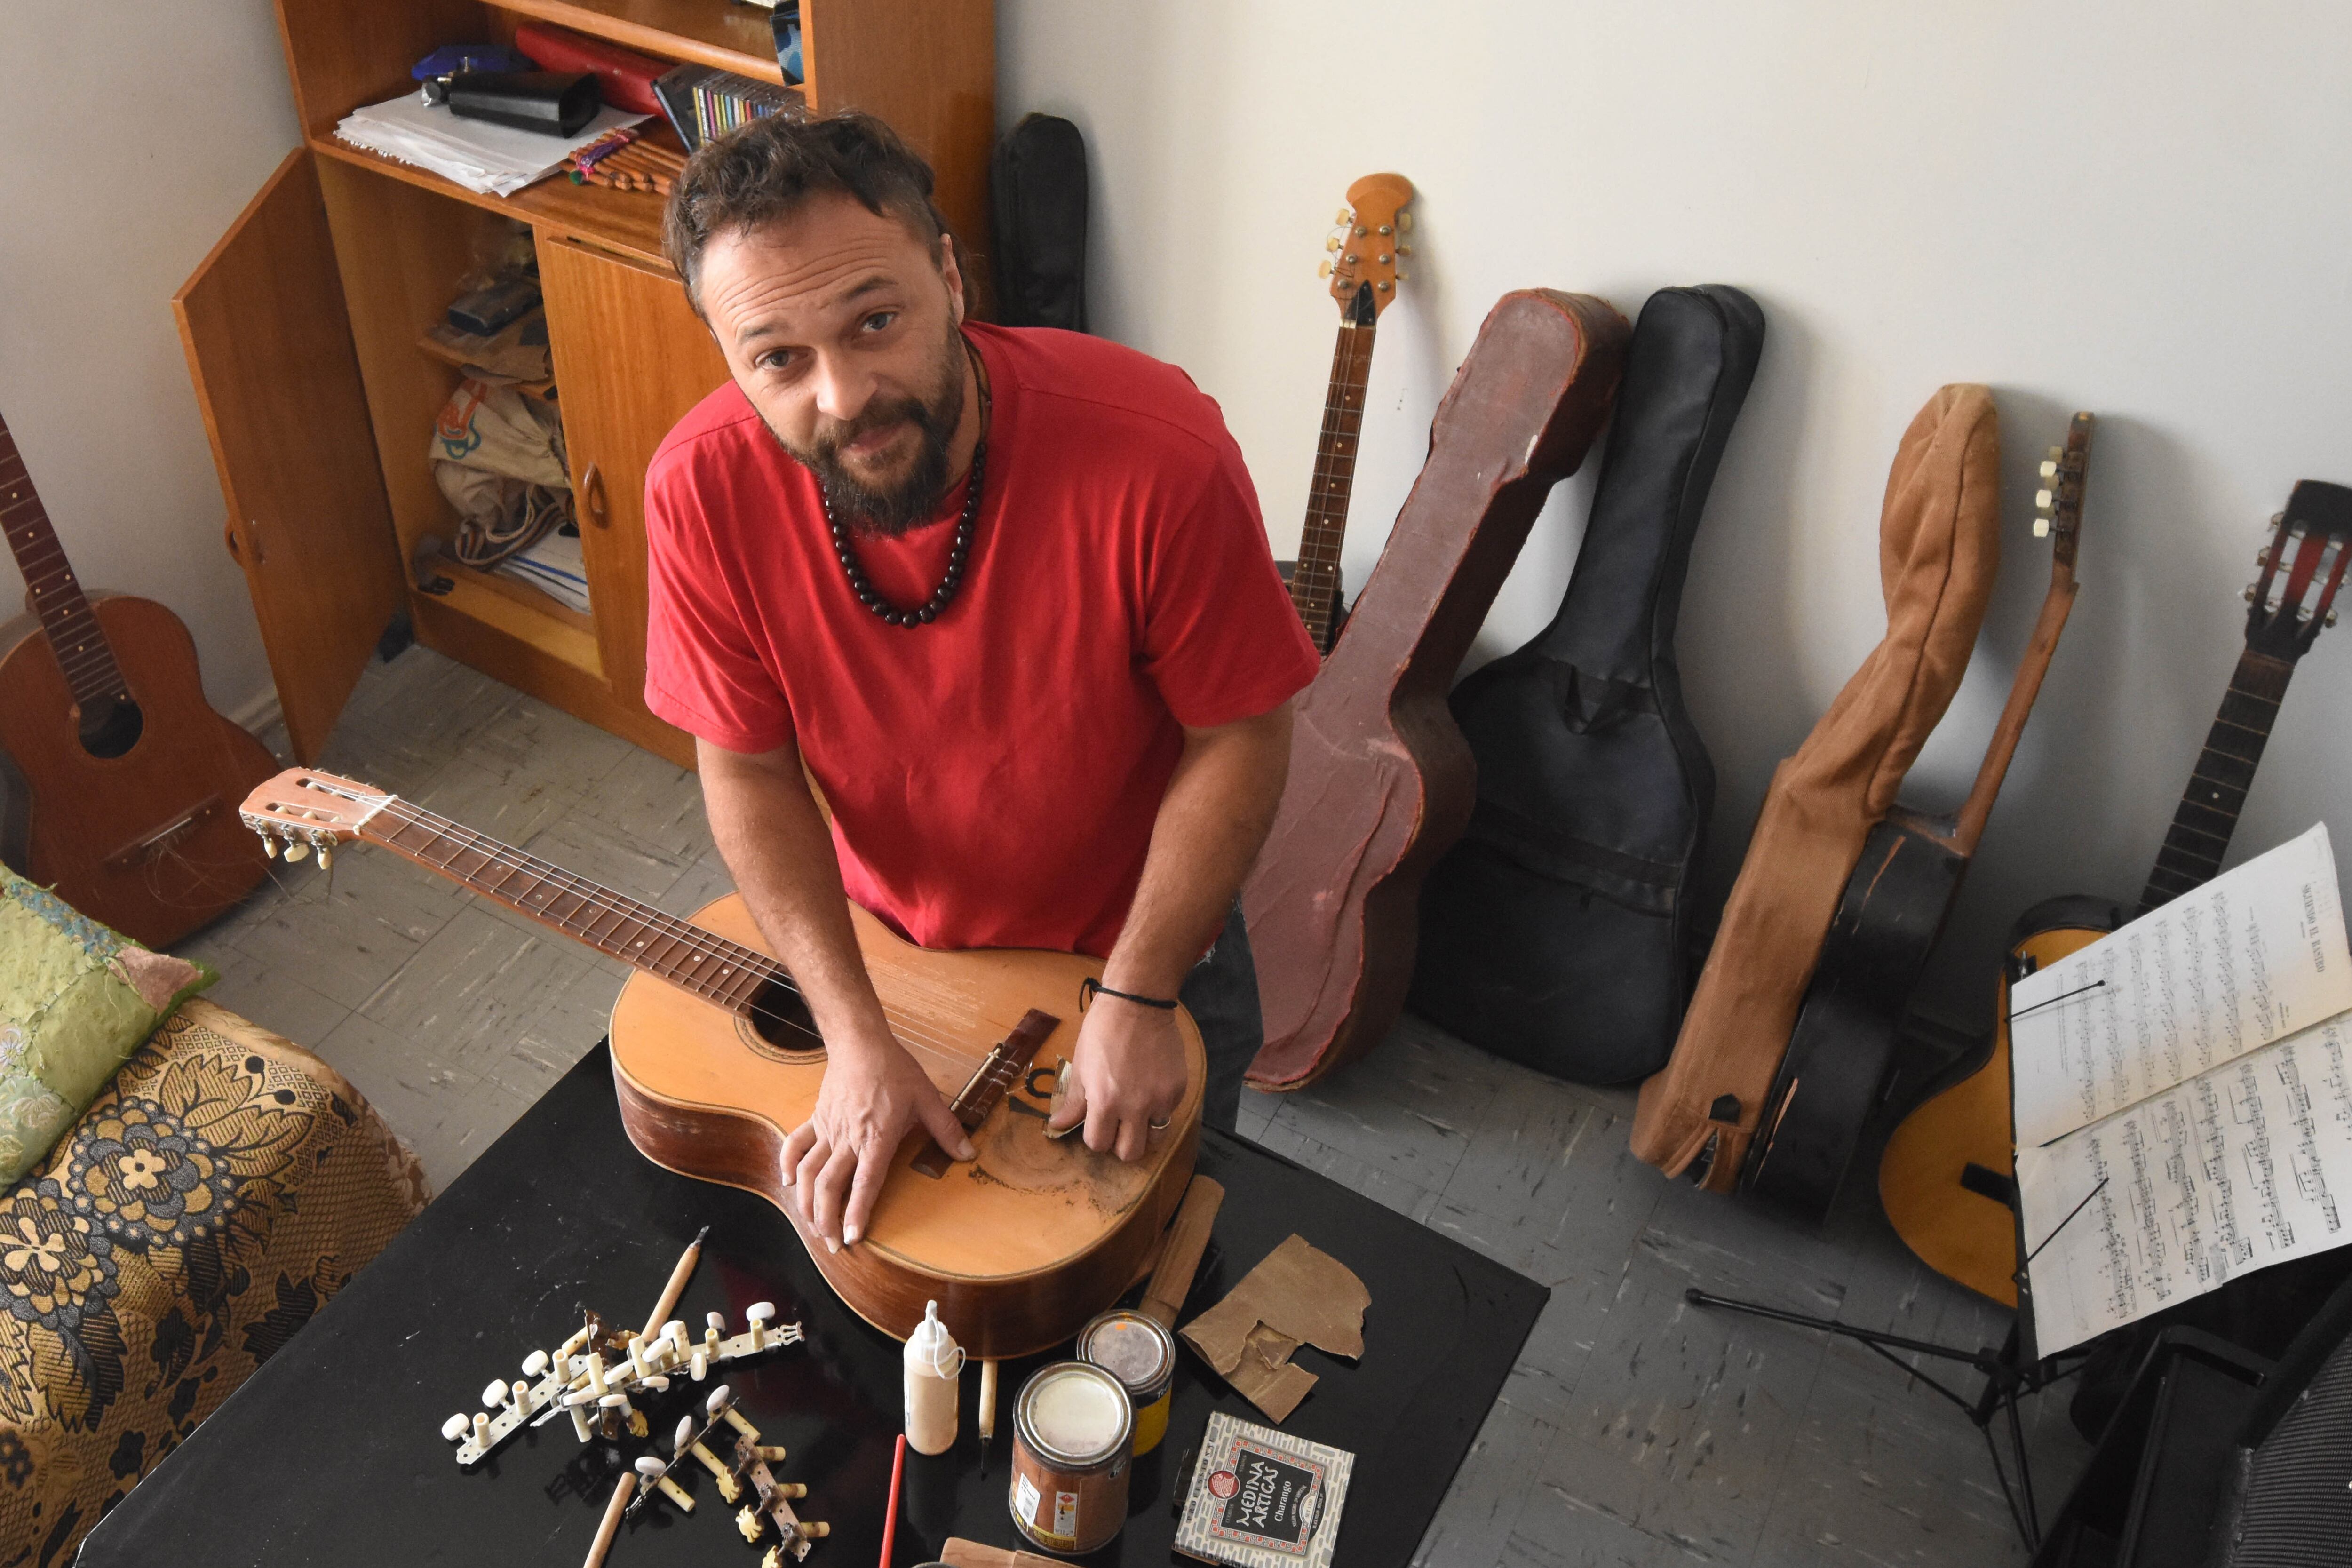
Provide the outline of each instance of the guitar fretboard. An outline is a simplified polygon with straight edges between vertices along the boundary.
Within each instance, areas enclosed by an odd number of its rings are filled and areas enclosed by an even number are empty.
[[[749,1016],[754,997],[771,982],[791,984],[782,965],[766,955],[473,831],[449,819],[395,798],[361,827],[361,837],[395,850],[448,879],[644,971],[740,1015]]]
[[[1340,585],[1340,563],[1368,382],[1377,330],[1376,322],[1343,320],[1338,333],[1311,488],[1297,558],[1289,584],[1291,597],[1319,652],[1328,653],[1332,645]]]
[[[2219,873],[2294,667],[2293,663],[2249,649],[2242,654],[2142,895],[2138,911],[2142,915],[2209,881]]]
[[[67,559],[13,437],[0,420],[0,522],[61,669],[77,702],[92,713],[103,704],[128,700],[126,682],[86,596]]]

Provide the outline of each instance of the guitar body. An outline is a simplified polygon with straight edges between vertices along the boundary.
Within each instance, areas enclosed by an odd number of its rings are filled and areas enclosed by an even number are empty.
[[[1464,831],[1475,799],[1475,763],[1447,706],[1446,690],[1554,482],[1576,470],[1612,405],[1631,328],[1612,308],[1594,298],[1528,289],[1505,296],[1490,314],[1433,420],[1429,457],[1337,644],[1296,708],[1288,784],[1269,837],[1244,889],[1244,908],[1259,971],[1266,1041],[1249,1075],[1263,1089],[1297,1089],[1370,1049],[1399,1016],[1412,971],[1420,886],[1430,866]]]
[[[1825,1217],[1849,1168],[1862,1129],[1882,1097],[1915,987],[1957,895],[1969,859],[1949,844],[1950,823],[1932,822],[1898,806],[1872,829],[1824,939],[1822,953],[1769,1095],[1743,1184],[1759,1195],[1815,1220]]]
[[[1177,1012],[1188,1059],[1186,1096],[1145,1161],[1130,1165],[1088,1150],[1078,1136],[1049,1141],[1043,1132],[1055,1070],[1076,1039],[1078,984],[1101,972],[1098,960],[1046,952],[919,950],[854,904],[851,911],[868,971],[899,1036],[950,1099],[1033,1005],[1065,1015],[1019,1081],[971,1136],[980,1156],[936,1179],[908,1168],[926,1142],[913,1137],[898,1153],[863,1242],[835,1253],[804,1231],[811,1258],[845,1303],[874,1326],[903,1341],[935,1300],[971,1356],[985,1360],[1030,1355],[1066,1342],[1145,1272],[1192,1174],[1205,1082],[1205,1057],[1192,1020]],[[787,1132],[808,1118],[825,1068],[823,1050],[787,1051],[761,1040],[738,1015],[646,973],[627,982],[611,1016],[611,1056],[625,1129],[642,1154],[677,1173],[761,1194],[800,1225],[781,1182],[780,1155]],[[694,924],[762,952],[766,946],[740,897],[730,896],[696,913]]]
[[[1987,1053],[1961,1068],[1965,1076],[1915,1108],[1894,1131],[1882,1158],[1878,1187],[1887,1217],[1908,1247],[1937,1272],[2013,1310],[2016,1305],[2017,1249],[2010,1062],[2009,992],[2014,982],[2087,945],[2116,929],[2120,911],[2102,900],[2077,896],[2049,900],[2027,911],[2016,925],[1998,994],[1994,1030]]]
[[[100,595],[89,601],[137,710],[135,738],[118,756],[94,755],[79,731],[77,700],[48,637],[30,616],[0,627],[0,742],[21,775],[26,834],[24,875],[50,886],[73,908],[152,947],[165,946],[210,921],[257,885],[268,865],[256,839],[238,824],[236,805],[278,765],[257,739],[211,708],[202,689],[194,645],[180,618],[159,603],[130,596]],[[114,742],[131,731],[127,718]]]
[[[1408,1003],[1417,1014],[1485,1049],[1571,1080],[1612,1084],[1648,1077],[1670,1053],[1690,987],[1688,879],[1714,805],[1714,770],[1683,701],[1674,647],[1681,589],[1708,490],[1761,354],[1764,317],[1748,295],[1724,286],[1659,289],[1642,309],[1577,565],[1557,616],[1538,637],[1461,680],[1449,703],[1475,759],[1476,803],[1465,837],[1438,862],[1420,900],[1420,955]]]

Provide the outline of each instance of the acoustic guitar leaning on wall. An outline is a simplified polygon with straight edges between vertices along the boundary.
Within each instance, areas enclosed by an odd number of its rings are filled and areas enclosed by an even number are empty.
[[[2019,920],[2000,982],[1995,1027],[1987,1055],[1960,1079],[1912,1110],[1895,1129],[1882,1159],[1879,1184],[1885,1212],[1907,1246],[1936,1271],[2005,1305],[2016,1305],[2017,1247],[2008,1016],[2008,990],[2016,981],[2104,936],[2121,922],[2116,906],[2089,897],[2070,896],[2038,904]],[[2137,912],[2144,914],[2218,875],[2295,664],[2336,616],[2333,605],[2352,552],[2352,489],[2307,479],[2295,485],[2286,510],[2273,519],[2273,542],[2256,556],[2261,577],[2249,588],[2245,646],[2143,893]]]
[[[86,595],[72,572],[12,435],[0,419],[0,526],[26,584],[29,615],[0,629],[0,748],[14,765],[5,788],[0,848],[23,875],[51,887],[75,909],[154,948],[175,942],[241,900],[266,873],[266,860],[236,823],[235,805],[278,764],[257,740],[210,707],[203,691],[193,639],[175,615],[161,604],[124,595]]]

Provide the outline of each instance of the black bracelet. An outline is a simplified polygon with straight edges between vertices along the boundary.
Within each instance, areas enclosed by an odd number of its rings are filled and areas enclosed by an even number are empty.
[[[1080,1011],[1084,1012],[1094,996],[1097,994],[1108,995],[1159,1010],[1174,1011],[1179,1005],[1177,999],[1153,997],[1107,987],[1091,976],[1082,980],[1080,990]]]

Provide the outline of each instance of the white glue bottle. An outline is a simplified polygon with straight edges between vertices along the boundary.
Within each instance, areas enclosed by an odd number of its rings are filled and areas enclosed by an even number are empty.
[[[959,1379],[966,1355],[938,1318],[936,1301],[927,1302],[925,1318],[906,1342],[904,1362],[907,1436],[909,1447],[927,1457],[942,1454],[953,1446],[958,1432]]]

